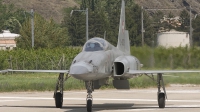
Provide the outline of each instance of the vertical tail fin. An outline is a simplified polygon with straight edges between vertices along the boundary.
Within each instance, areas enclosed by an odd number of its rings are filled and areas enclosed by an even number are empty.
[[[118,40],[117,48],[126,53],[126,54],[130,54],[130,48],[129,35],[128,30],[125,29],[125,4],[124,0],[122,0],[121,12],[120,19],[119,29]]]

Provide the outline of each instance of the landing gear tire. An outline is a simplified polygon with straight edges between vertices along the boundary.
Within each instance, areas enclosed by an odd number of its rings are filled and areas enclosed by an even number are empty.
[[[89,99],[87,101],[87,112],[92,112],[92,101],[93,100]]]
[[[59,92],[58,91],[55,95],[55,102],[56,108],[62,108],[63,98],[62,94]]]
[[[163,93],[159,93],[158,96],[158,102],[159,108],[165,108],[165,94]]]

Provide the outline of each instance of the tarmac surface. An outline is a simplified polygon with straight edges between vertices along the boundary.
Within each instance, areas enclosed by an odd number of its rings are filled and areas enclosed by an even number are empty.
[[[190,85],[191,86],[176,85],[172,85],[172,87],[166,87],[168,100],[166,100],[166,108],[162,109],[158,108],[157,99],[157,88],[142,89],[120,90],[96,90],[93,93],[93,112],[151,112],[190,112],[188,111],[196,112],[200,112],[200,86]],[[64,97],[63,108],[55,108],[55,103],[53,97],[53,92],[20,92],[0,93],[0,112],[86,112],[86,96],[87,94],[85,89],[80,91],[64,91]]]

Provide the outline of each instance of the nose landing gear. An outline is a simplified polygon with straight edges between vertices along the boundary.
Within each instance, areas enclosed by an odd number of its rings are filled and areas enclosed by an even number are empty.
[[[92,93],[93,89],[94,91],[93,86],[93,81],[88,81],[84,84],[86,84],[87,94],[88,92],[86,100],[87,106],[86,104],[87,110],[87,112],[92,112],[92,100],[93,102]]]

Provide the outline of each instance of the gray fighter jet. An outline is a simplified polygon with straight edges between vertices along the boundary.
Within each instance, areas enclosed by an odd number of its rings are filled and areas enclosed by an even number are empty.
[[[118,41],[117,47],[115,47],[105,40],[101,38],[96,37],[91,39],[87,41],[83,47],[82,51],[74,58],[72,62],[69,70],[5,70],[1,72],[9,71],[20,72],[47,72],[60,73],[58,79],[55,90],[54,94],[55,104],[57,108],[62,108],[63,102],[63,83],[71,76],[77,79],[83,80],[85,82],[85,86],[88,94],[86,100],[87,104],[86,105],[88,112],[92,112],[92,93],[95,89],[99,89],[103,85],[108,84],[109,78],[113,78],[113,86],[117,89],[130,89],[128,79],[133,78],[140,75],[146,75],[153,79],[153,74],[157,74],[157,79],[158,89],[157,96],[158,104],[159,108],[165,108],[165,100],[167,97],[164,84],[163,77],[163,73],[183,73],[196,72],[200,72],[200,71],[185,70],[181,71],[177,70],[140,70],[141,66],[142,65],[138,59],[130,54],[130,49],[129,34],[125,27],[125,4],[124,0],[122,0],[122,4],[121,11],[119,28]],[[67,76],[64,78],[64,74]]]

